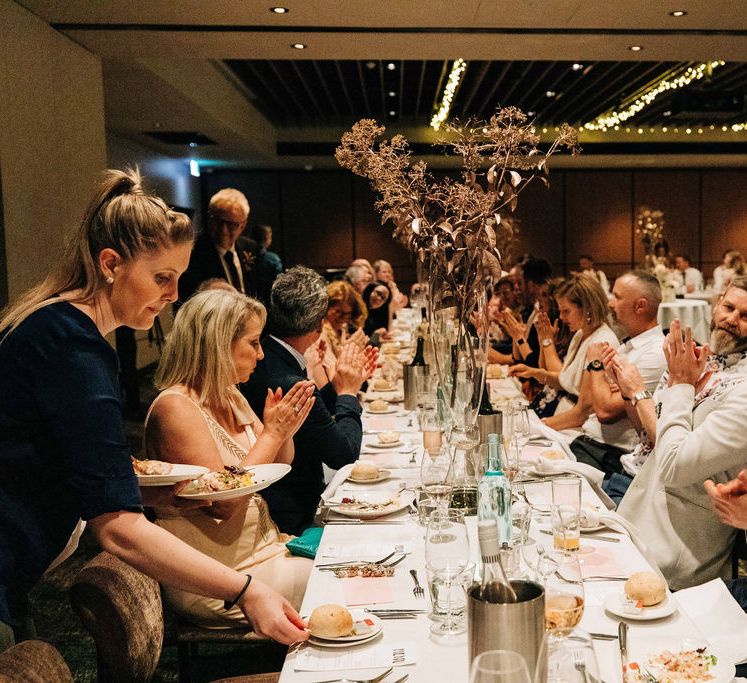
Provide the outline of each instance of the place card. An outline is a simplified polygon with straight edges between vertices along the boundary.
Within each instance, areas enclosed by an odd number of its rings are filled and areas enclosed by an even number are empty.
[[[358,669],[400,667],[416,663],[416,647],[414,642],[410,641],[399,643],[382,643],[369,647],[359,647],[343,650],[322,650],[307,644],[302,644],[296,651],[294,666],[294,671],[309,671],[313,672],[332,671],[342,671]]]
[[[353,607],[365,605],[392,603],[394,600],[389,577],[353,577],[341,579],[344,598],[345,602],[348,607]]]

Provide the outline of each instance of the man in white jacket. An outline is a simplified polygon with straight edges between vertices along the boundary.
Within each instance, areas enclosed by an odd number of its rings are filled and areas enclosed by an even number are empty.
[[[747,460],[747,328],[747,278],[737,278],[722,296],[713,313],[711,344],[714,355],[709,355],[708,347],[696,348],[689,328],[683,334],[679,321],[673,322],[664,346],[668,369],[667,387],[656,392],[656,444],[622,500],[619,513],[636,525],[672,589],[680,589],[729,575],[731,551],[737,531],[714,517],[709,497],[702,485],[706,479],[723,484],[737,476]]]

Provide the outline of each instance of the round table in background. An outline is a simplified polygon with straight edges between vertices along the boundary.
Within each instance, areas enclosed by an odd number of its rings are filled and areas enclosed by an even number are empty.
[[[693,338],[702,345],[710,339],[711,306],[707,301],[695,299],[678,299],[672,302],[661,302],[658,311],[658,322],[664,330],[668,329],[674,319],[679,319],[684,327],[691,327],[693,334]]]

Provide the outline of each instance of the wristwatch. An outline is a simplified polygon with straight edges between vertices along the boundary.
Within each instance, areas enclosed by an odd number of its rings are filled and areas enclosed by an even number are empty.
[[[631,402],[631,406],[635,407],[639,401],[653,398],[652,392],[647,390],[643,390],[638,392],[632,397]]]
[[[517,346],[520,346],[526,343],[525,339],[521,338],[519,338],[516,342]]]
[[[601,360],[595,359],[590,362],[586,367],[586,370],[590,372],[603,371],[604,369],[604,365]]]
[[[541,345],[544,347],[549,347],[553,342],[554,341],[550,338],[546,338],[541,341]]]

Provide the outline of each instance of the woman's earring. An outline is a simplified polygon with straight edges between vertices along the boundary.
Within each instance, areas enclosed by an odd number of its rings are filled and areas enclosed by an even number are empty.
[[[107,277],[106,282],[108,285],[112,285],[114,283],[114,279],[112,276],[108,276],[110,277]]]

